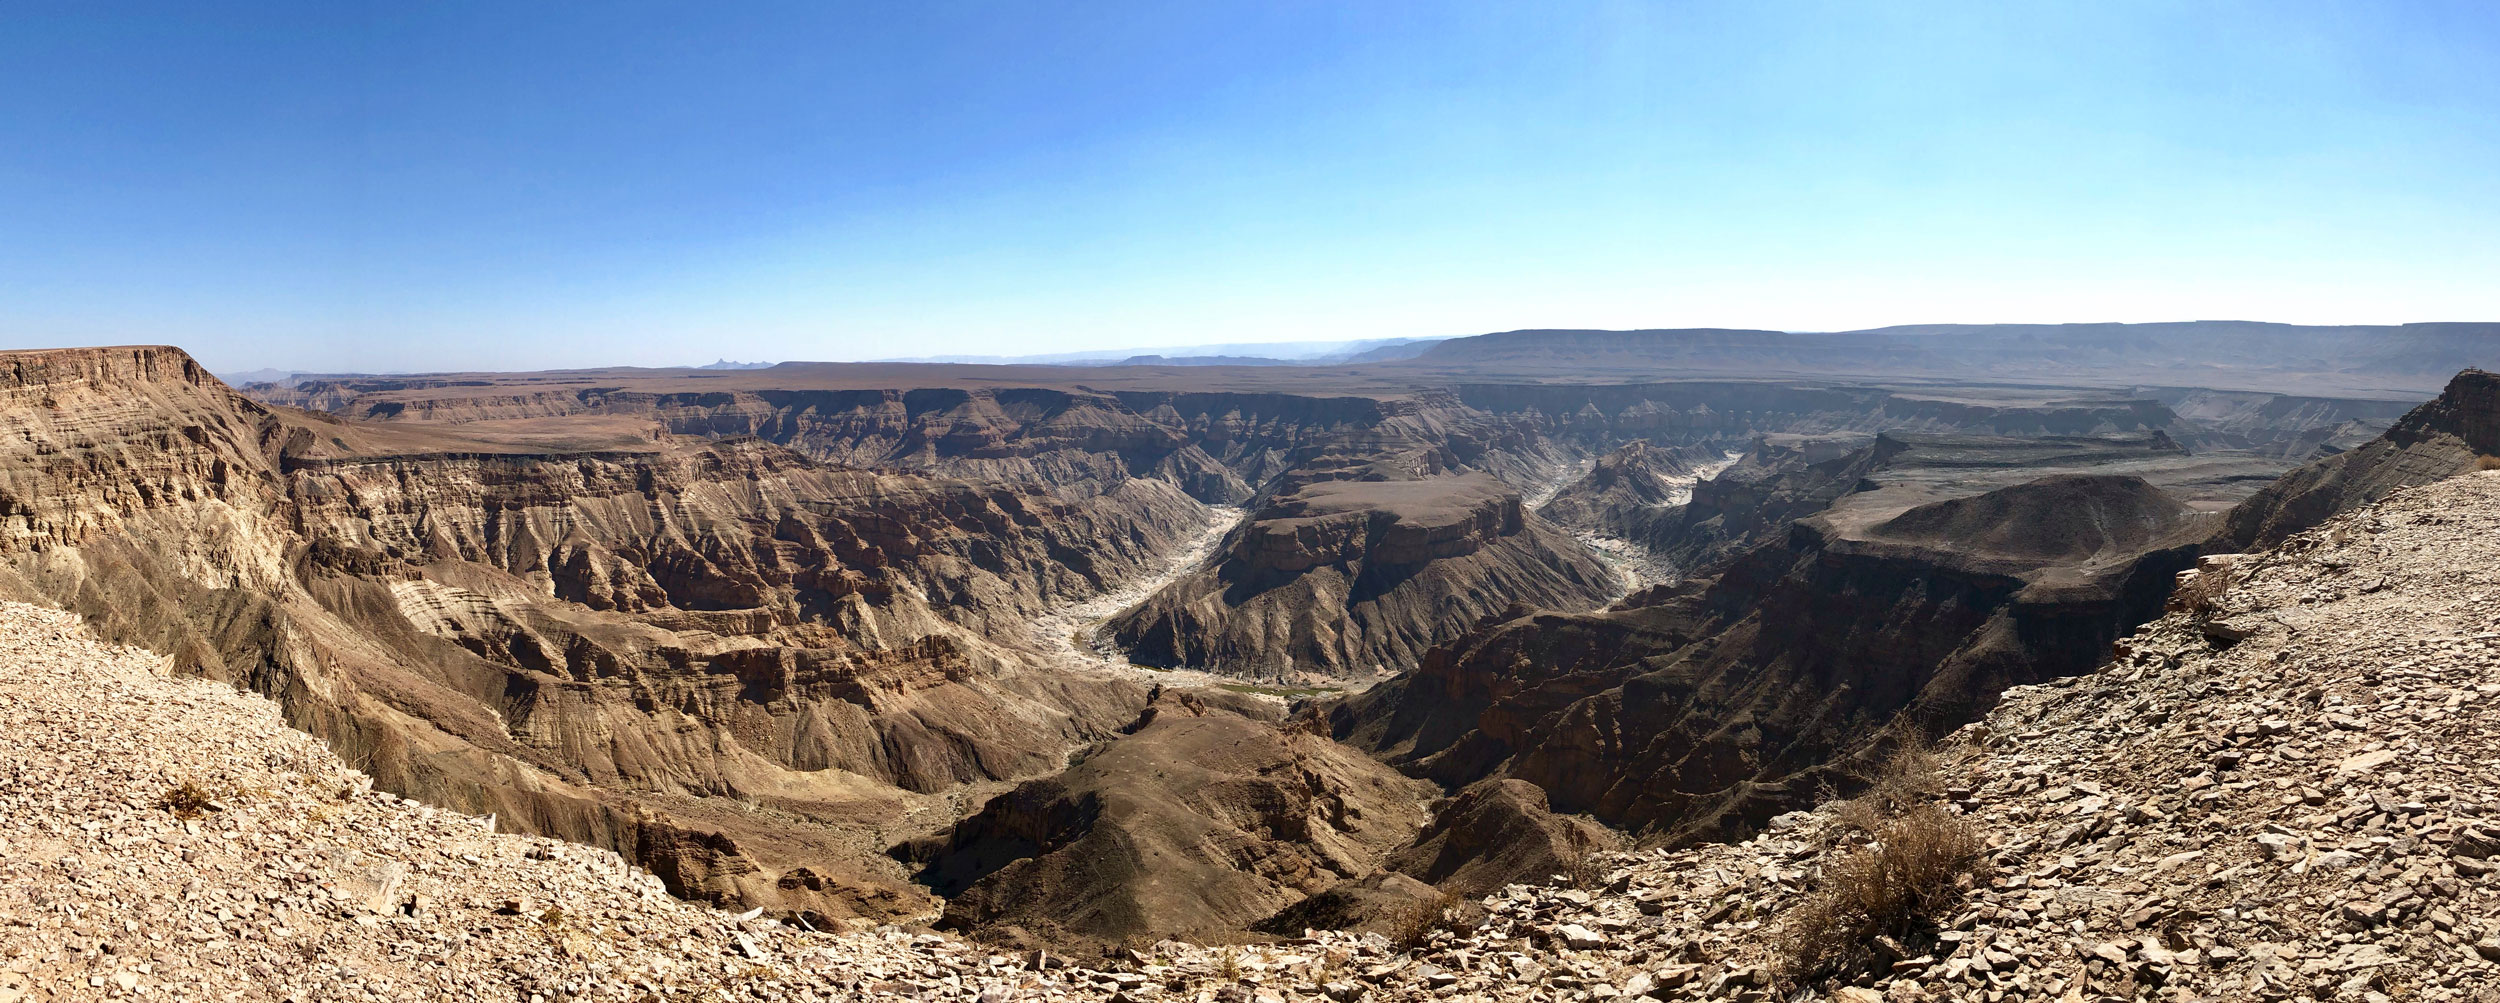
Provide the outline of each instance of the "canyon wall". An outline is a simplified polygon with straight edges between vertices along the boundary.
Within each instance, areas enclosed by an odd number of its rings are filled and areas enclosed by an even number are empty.
[[[762,440],[651,440],[630,433],[573,451],[276,409],[234,394],[174,348],[0,352],[0,589],[77,610],[108,637],[174,653],[182,669],[259,690],[388,788],[530,830],[614,848],[659,873],[680,893],[833,916],[903,917],[935,908],[880,851],[949,789],[1054,771],[1069,749],[1114,733],[1144,707],[1145,689],[1129,682],[1038,671],[1023,625],[1029,614],[1131,576],[1200,525],[1204,508],[1165,481],[1128,480],[1085,498],[906,474],[834,469]]]

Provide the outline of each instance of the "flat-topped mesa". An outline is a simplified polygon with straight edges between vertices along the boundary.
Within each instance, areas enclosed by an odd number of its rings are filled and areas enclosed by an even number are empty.
[[[2157,545],[2160,541],[2211,527],[2203,517],[2138,477],[2084,474],[2051,476],[1974,496],[1950,499],[1912,508],[1862,531],[1863,538],[1971,553],[2017,564],[2088,561],[2101,556],[2133,556]]]
[[[176,381],[200,387],[224,385],[181,348],[163,345],[15,350],[0,350],[0,389],[18,390],[80,382],[102,384]]]
[[[1297,573],[1317,567],[1361,562],[1387,566],[1414,565],[1471,554],[1525,527],[1525,512],[1520,495],[1489,475],[1473,474],[1408,481],[1326,481],[1309,485],[1268,506],[1244,528],[1229,555],[1247,577]]]

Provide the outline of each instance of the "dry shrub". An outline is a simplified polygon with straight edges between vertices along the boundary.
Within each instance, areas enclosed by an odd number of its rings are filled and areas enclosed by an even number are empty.
[[[1396,951],[1412,951],[1427,947],[1435,931],[1453,928],[1453,917],[1462,905],[1462,900],[1455,894],[1444,892],[1434,899],[1409,903],[1399,908],[1389,917],[1385,933]]]
[[[220,795],[187,778],[173,787],[160,799],[159,806],[181,819],[194,819],[218,807]]]
[[[2478,455],[2475,462],[2475,469],[2483,471],[2500,470],[2500,456],[2488,455]]]
[[[1833,805],[1830,813],[1842,826],[1869,833],[1875,833],[1888,821],[1902,816],[1919,807],[1932,805],[1942,792],[1935,752],[1925,743],[1910,738],[1897,746],[1880,765],[1868,786],[1855,798]]]
[[[1876,845],[1845,855],[1826,870],[1821,889],[1792,913],[1781,944],[1787,977],[1799,983],[1861,971],[1876,957],[1878,938],[1915,939],[1931,931],[1974,884],[1985,876],[1987,844],[1983,836],[1963,818],[1935,805],[1920,804],[1880,826]]]

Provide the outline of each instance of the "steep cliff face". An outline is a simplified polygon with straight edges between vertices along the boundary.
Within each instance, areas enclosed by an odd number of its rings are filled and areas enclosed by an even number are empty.
[[[1567,608],[1592,608],[1614,592],[1612,574],[1573,540],[1524,510],[1518,494],[1487,474],[1465,474],[1402,480],[1321,480],[1276,497],[1234,532],[1222,560],[1169,586],[1110,624],[1114,637],[1141,663],[1285,678],[1302,673],[1336,676],[1409,666],[1425,650],[1512,601]]]
[[[1622,536],[1634,530],[1652,510],[1686,503],[1702,469],[1719,465],[1720,451],[1710,446],[1657,447],[1644,440],[1636,440],[1593,460],[1587,473],[1560,488],[1536,510],[1543,517],[1561,526]]]
[[[2337,514],[2378,501],[2397,489],[2444,479],[2473,468],[2481,457],[2500,455],[2500,374],[2474,369],[2458,373],[2438,397],[2411,410],[2380,437],[2351,450],[2322,459],[2293,471],[2231,511],[2224,540],[2231,548],[2244,550],[2270,547]]]
[[[1690,502],[1681,506],[1618,506],[1611,532],[1640,543],[1680,567],[1700,571],[1783,535],[1790,524],[1846,503],[1873,518],[1886,518],[1913,504],[1977,494],[2062,471],[2155,479],[2166,489],[2202,499],[2217,495],[2234,500],[2248,495],[2251,479],[2272,478],[2285,464],[2260,458],[2194,457],[2160,430],[2089,435],[2015,436],[1886,432],[1869,437],[1852,433],[1763,436],[1732,466],[1692,486]]]
[[[2172,417],[2158,401],[2106,394],[1960,399],[1879,389],[1730,381],[1592,387],[1476,384],[1408,387],[1357,395],[1010,386],[986,378],[963,388],[864,389],[843,366],[786,365],[762,374],[552,374],[305,382],[265,394],[406,425],[508,426],[551,408],[587,419],[645,422],[658,434],[691,437],[755,436],[829,461],[1036,487],[1064,500],[1127,502],[1126,519],[1160,521],[1160,511],[1138,505],[1138,482],[1168,485],[1199,501],[1249,505],[1254,511],[1217,564],[1185,577],[1112,625],[1111,637],[1144,664],[1201,666],[1248,674],[1337,676],[1410,668],[1423,650],[1512,602],[1588,609],[1616,593],[1618,583],[1584,548],[1538,518],[1506,515],[1472,475],[1489,475],[1515,491],[1531,491],[1596,454],[1644,437],[1664,456],[1709,454],[1766,433],[1898,428],[2018,434],[2146,429]],[[1412,491],[1373,504],[1325,483],[1342,481],[1452,486],[1462,513],[1422,512]],[[1672,513],[1644,504],[1608,522],[1620,534],[1666,550]],[[1730,529],[1730,538],[1681,548],[1715,556],[1785,522]],[[1321,501],[1334,510],[1318,517],[1300,510]]]
[[[2132,478],[2063,477],[1909,510],[1871,532],[1825,515],[1798,522],[1779,541],[1749,550],[1706,584],[1653,597],[1647,605],[1588,614],[1520,614],[1428,654],[1422,670],[1347,701],[1331,713],[1337,734],[1448,785],[1492,775],[1527,780],[1548,792],[1557,811],[1590,813],[1611,824],[1679,838],[1734,832],[1811,801],[1820,785],[1852,786],[1853,762],[1895,732],[1932,732],[1969,720],[2006,687],[2088,669],[2125,630],[2159,613],[2172,573],[2187,566],[2211,522]],[[2023,527],[2037,528],[2058,545],[1987,549],[1973,541],[2016,538]],[[1929,530],[1951,525],[1953,540],[1937,541]]]
[[[1133,480],[1080,499],[924,477],[830,469],[756,439],[686,444],[625,433],[570,451],[274,410],[230,392],[174,348],[0,353],[0,589],[76,609],[108,636],[176,653],[183,668],[274,695],[291,717],[395,790],[535,831],[619,849],[693,895],[836,915],[897,916],[929,909],[929,899],[876,853],[929,791],[1049,772],[1069,749],[1133,720],[1146,695],[1132,683],[1027,670],[1023,617],[1136,572],[1202,518],[1199,505],[1166,483]]]
[[[1100,392],[1042,387],[988,388],[808,389],[807,365],[786,374],[790,385],[685,390],[601,385],[594,379],[562,380],[554,387],[491,380],[357,378],[255,388],[261,399],[370,420],[470,424],[546,416],[633,418],[680,437],[759,437],[821,460],[856,466],[920,469],[983,482],[1022,484],[1081,494],[1112,489],[1135,477],[1165,481],[1206,502],[1235,504],[1320,445],[1345,432],[1378,424],[1392,412],[1376,399],[1262,393]]]
[[[2400,399],[2344,398],[2190,388],[2166,388],[2151,392],[2174,410],[2179,420],[2171,432],[2188,448],[2203,451],[2218,449],[2248,450],[2302,462],[2354,448],[2378,436],[2419,402],[2419,396]]]

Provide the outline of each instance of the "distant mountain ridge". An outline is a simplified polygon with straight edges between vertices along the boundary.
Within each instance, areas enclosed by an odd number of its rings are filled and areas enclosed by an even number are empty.
[[[1606,373],[1623,380],[1724,373],[1877,376],[2097,384],[2129,383],[2280,391],[2296,386],[2395,394],[2433,392],[2461,369],[2500,365],[2500,322],[2311,326],[2247,321],[2192,321],[2140,324],[2072,324],[1918,325],[1829,333],[1713,328],[1617,330],[1531,329],[1450,339],[1430,345],[1407,363],[1415,367],[1502,371],[1520,379]]]

